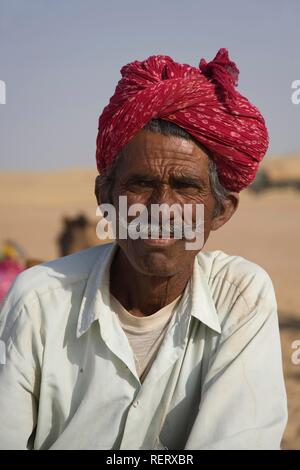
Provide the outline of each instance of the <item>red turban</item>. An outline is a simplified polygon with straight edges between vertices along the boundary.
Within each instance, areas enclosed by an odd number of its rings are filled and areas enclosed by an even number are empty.
[[[209,63],[202,59],[198,68],[174,62],[169,56],[156,55],[150,57],[144,61],[135,61],[122,67],[121,72],[122,77],[117,86],[114,94],[100,116],[96,155],[98,171],[104,173],[121,149],[149,120],[158,118],[173,122],[188,132],[207,149],[216,163],[220,182],[229,190],[238,192],[246,187],[254,180],[258,167],[268,148],[268,134],[264,119],[257,108],[235,90],[239,72],[234,62],[230,60],[226,49],[220,49],[215,58]]]

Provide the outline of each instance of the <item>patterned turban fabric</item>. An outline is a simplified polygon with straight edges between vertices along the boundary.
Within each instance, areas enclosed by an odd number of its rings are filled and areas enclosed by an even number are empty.
[[[198,68],[185,64],[176,63],[171,57],[163,55],[154,55],[143,61],[134,61],[122,67],[121,72],[122,77],[118,83],[114,94],[100,116],[97,140],[96,158],[98,171],[104,175],[124,145],[152,119],[161,119],[172,122],[184,129],[206,148],[211,158],[215,161],[220,182],[228,190],[238,192],[247,187],[254,179],[260,162],[266,153],[269,141],[268,134],[264,119],[258,109],[236,90],[239,72],[237,66],[230,60],[227,49],[220,49],[215,58],[209,64],[202,58]]]

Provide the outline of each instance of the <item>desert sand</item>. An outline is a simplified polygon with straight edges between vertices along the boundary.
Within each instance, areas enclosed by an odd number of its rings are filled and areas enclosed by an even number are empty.
[[[283,449],[300,449],[300,365],[293,365],[291,359],[293,341],[300,340],[300,250],[299,246],[300,216],[300,192],[292,189],[275,189],[256,195],[247,191],[241,194],[239,210],[228,224],[212,234],[204,250],[222,250],[228,253],[242,256],[261,265],[269,274],[273,281],[277,297],[280,323],[285,376],[289,402],[289,421],[283,441]],[[71,216],[83,212],[96,222],[96,202],[93,194],[96,171],[92,169],[74,169],[52,172],[0,172],[0,243],[9,237],[26,248],[27,256],[47,261],[58,256],[55,240],[61,228],[62,217],[66,215]],[[283,175],[300,175],[300,156],[292,156],[291,159],[279,158],[273,161],[267,160],[275,179]]]

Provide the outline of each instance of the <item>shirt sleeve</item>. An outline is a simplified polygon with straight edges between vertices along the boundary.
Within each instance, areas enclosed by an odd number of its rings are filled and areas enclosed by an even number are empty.
[[[280,444],[287,420],[287,402],[282,367],[282,361],[276,300],[271,280],[267,278],[262,281],[266,283],[263,296],[258,297],[257,302],[250,310],[242,295],[239,296],[222,327],[222,334],[214,351],[210,356],[208,368],[202,389],[200,406],[185,448],[192,449],[280,449]],[[234,318],[240,318],[236,325]],[[253,295],[255,300],[255,289]]]
[[[32,295],[26,304],[18,299],[18,287],[19,281],[16,281],[7,298],[0,313],[0,333],[1,347],[0,376],[0,408],[1,412],[0,427],[0,449],[32,449],[37,416],[40,375],[41,345],[39,334],[40,329],[37,312],[36,300]]]

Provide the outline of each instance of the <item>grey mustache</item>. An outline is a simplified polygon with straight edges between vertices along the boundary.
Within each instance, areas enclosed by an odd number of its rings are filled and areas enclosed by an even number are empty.
[[[202,221],[196,224],[188,224],[183,221],[185,220],[172,221],[171,223],[164,225],[158,222],[148,222],[144,223],[137,219],[133,219],[130,223],[120,218],[119,221],[126,229],[133,230],[138,233],[142,236],[147,236],[156,235],[160,236],[177,235],[181,238],[182,233],[186,235],[190,233],[192,234],[202,229],[204,225]]]

